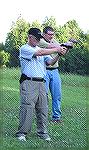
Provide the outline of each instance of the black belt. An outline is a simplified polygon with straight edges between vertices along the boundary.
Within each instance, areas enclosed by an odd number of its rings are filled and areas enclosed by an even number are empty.
[[[46,67],[46,70],[51,70],[58,69],[58,67],[52,68],[50,68]]]
[[[25,80],[37,81],[42,82],[44,81],[45,82],[44,78],[36,77],[28,77],[24,74],[22,74],[20,78],[20,82],[19,80],[20,84]]]

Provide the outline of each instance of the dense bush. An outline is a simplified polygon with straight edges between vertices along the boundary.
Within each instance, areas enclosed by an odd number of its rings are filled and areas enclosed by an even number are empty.
[[[3,50],[1,51],[0,52],[0,67],[5,66],[6,66],[9,61],[10,56],[11,55]]]

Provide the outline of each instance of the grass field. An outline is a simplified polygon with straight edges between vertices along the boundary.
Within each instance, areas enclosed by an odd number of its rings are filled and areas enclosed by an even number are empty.
[[[55,124],[50,122],[51,114],[51,101],[50,92],[49,95],[49,122],[48,127],[49,133],[52,139],[51,142],[47,142],[40,139],[36,137],[36,128],[35,115],[33,118],[32,133],[28,134],[28,138],[27,142],[22,142],[18,141],[15,137],[15,134],[17,130],[19,121],[18,117],[19,115],[19,75],[20,77],[19,69],[9,69],[5,68],[7,69],[0,69],[0,144],[0,149],[3,150],[44,150],[42,149],[51,150],[89,150],[89,77],[69,74],[61,74],[62,82],[62,115],[63,123],[59,124]]]

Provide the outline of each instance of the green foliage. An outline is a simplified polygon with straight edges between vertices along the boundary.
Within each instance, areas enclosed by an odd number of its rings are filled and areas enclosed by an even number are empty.
[[[18,66],[19,64],[18,56],[19,54],[19,50],[20,46],[26,43],[27,41],[27,35],[28,29],[30,26],[30,24],[26,22],[23,18],[18,18],[18,19],[15,24],[14,22],[11,28],[9,33],[7,34],[7,38],[5,43],[5,47],[7,52],[10,52],[11,56],[9,64],[9,66],[13,67],[11,66]]]
[[[26,43],[27,39],[27,35],[28,29],[30,25],[30,24],[25,21],[24,19],[20,18],[18,18],[18,19],[15,24],[14,22],[11,28],[9,33],[8,34],[5,44],[6,50],[11,51],[13,49],[14,49],[18,50],[21,45],[25,43]]]
[[[49,18],[46,16],[44,20],[42,25],[43,27],[48,26],[50,26],[54,28],[56,27],[56,19],[52,16]]]
[[[62,35],[62,41],[65,42],[72,38],[75,39],[79,40],[77,39],[79,39],[79,35],[81,32],[81,31],[76,21],[75,20],[71,20],[69,21],[65,24],[64,25],[62,28],[62,32],[63,30],[61,37]]]
[[[60,43],[66,42],[67,41],[71,38],[77,39],[79,42],[79,44],[75,44],[74,47],[66,56],[62,57],[59,63],[60,63],[60,70],[63,72],[68,72],[80,74],[84,75],[85,74],[89,74],[88,68],[89,64],[89,33],[85,34],[83,32],[78,25],[78,24],[75,20],[71,20],[66,23],[62,26],[57,26],[56,21],[56,19],[52,16],[49,18],[46,16],[42,24],[41,24],[36,20],[31,23],[33,24],[27,23],[21,16],[17,19],[16,23],[13,23],[9,33],[8,32],[7,36],[4,49],[5,51],[10,53],[10,56],[9,67],[15,67],[19,66],[19,59],[18,55],[19,55],[19,47],[27,42],[27,33],[29,28],[32,27],[37,27],[41,29],[41,30],[46,26],[50,26],[54,28],[55,34],[55,39]],[[3,45],[0,46],[3,47]]]
[[[4,66],[9,62],[10,54],[6,52],[3,50],[1,50],[0,53],[0,67]]]
[[[89,33],[84,36],[86,36],[85,43],[85,47],[89,53]]]
[[[62,27],[61,32],[62,33],[61,37],[61,41],[64,42],[65,42],[72,38],[75,39],[76,39],[80,42],[77,44],[73,46],[75,47],[71,50],[70,50],[68,54],[64,57],[65,59],[62,58],[60,62],[60,70],[63,72],[70,72],[76,74],[80,74],[84,75],[85,74],[89,74],[88,67],[87,67],[89,63],[88,64],[89,60],[89,54],[87,50],[87,47],[85,46],[86,44],[85,45],[86,41],[86,36],[81,30],[75,20],[71,20],[73,21],[69,21]],[[87,42],[88,44],[88,41]]]
[[[35,27],[41,29],[41,24],[36,20],[32,22],[31,27]]]
[[[2,43],[0,43],[0,51],[5,50],[5,45]]]

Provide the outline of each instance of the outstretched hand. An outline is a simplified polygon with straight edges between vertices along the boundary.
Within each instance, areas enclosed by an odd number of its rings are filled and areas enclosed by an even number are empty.
[[[68,48],[67,48],[63,46],[62,46],[58,52],[59,55],[62,56],[60,55],[64,55],[68,52]]]

